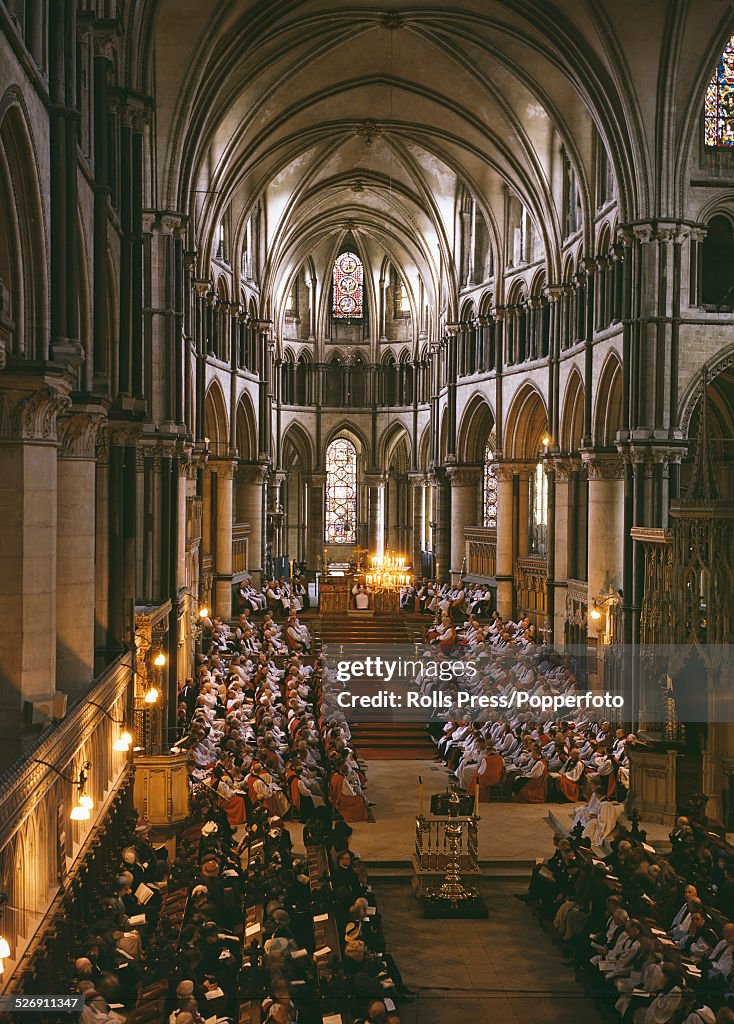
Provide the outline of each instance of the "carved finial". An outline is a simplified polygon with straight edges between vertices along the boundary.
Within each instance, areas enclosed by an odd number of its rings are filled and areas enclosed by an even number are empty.
[[[685,499],[687,503],[709,503],[719,499],[720,494],[714,470],[709,431],[708,390],[708,370],[705,366],[702,371],[702,381],[701,386],[702,392],[698,434],[691,477]]]

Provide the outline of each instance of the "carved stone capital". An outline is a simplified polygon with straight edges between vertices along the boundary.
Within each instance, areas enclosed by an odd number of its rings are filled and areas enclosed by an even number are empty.
[[[236,462],[230,459],[210,459],[208,467],[211,472],[216,473],[219,478],[226,480],[233,480],[236,468]]]
[[[97,455],[97,441],[105,422],[103,415],[98,411],[73,411],[59,415],[57,424],[59,443],[60,441],[59,458],[68,459],[95,460]]]
[[[624,476],[624,464],[617,453],[583,452],[581,456],[589,480],[621,480]]]
[[[260,463],[253,463],[239,462],[236,474],[237,483],[261,485],[265,482],[268,472],[268,467]]]
[[[108,425],[109,444],[124,446],[136,445],[142,435],[142,428],[139,424],[123,421],[111,421]]]
[[[549,460],[549,464],[555,473],[557,481],[564,482],[568,481],[573,473],[578,471],[582,468],[581,462],[578,458],[569,456],[556,456]]]
[[[477,485],[481,479],[483,471],[483,466],[461,464],[447,467],[447,472],[452,488],[457,488]]]
[[[499,482],[511,482],[514,476],[520,472],[523,467],[519,464],[512,462],[503,461],[505,462],[498,462],[495,467],[495,476]]]
[[[0,438],[11,440],[31,440],[53,442],[57,442],[57,419],[70,405],[70,398],[48,386],[38,390],[27,392],[6,390],[0,394]]]

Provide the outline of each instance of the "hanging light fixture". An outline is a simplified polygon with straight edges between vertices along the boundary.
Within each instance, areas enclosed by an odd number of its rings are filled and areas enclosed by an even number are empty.
[[[91,816],[90,810],[79,803],[70,811],[70,820],[77,821],[89,820]]]
[[[167,661],[165,653],[161,649],[156,655],[153,660],[153,664],[156,668],[161,669],[165,666]]]
[[[85,794],[85,789],[91,762],[87,761],[82,766],[76,779],[68,777],[52,763],[39,759],[34,759],[34,763],[40,764],[51,769],[64,780],[73,784],[78,790],[77,802],[70,812],[70,819],[76,821],[88,820],[91,816],[91,810],[94,806],[94,801],[89,795]]]
[[[0,936],[0,960],[2,960],[10,958],[11,953],[9,945],[7,941],[4,937]]]
[[[159,694],[159,692],[157,688],[153,686],[149,687],[144,696],[144,702],[148,704],[153,704],[157,702]]]
[[[392,592],[397,591],[401,588],[409,585],[412,577],[408,570],[405,557],[393,555],[389,550],[382,555],[374,554],[370,560],[370,566],[365,577],[367,587],[378,592]]]

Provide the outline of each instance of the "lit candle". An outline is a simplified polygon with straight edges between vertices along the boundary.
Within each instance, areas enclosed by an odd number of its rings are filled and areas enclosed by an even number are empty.
[[[475,780],[475,791],[474,812],[474,816],[478,818],[479,804],[479,786],[478,781]]]

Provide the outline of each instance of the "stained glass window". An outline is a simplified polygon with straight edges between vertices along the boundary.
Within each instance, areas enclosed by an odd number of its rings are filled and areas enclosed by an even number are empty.
[[[338,256],[333,266],[333,315],[337,318],[361,318],[363,314],[363,264],[357,255],[351,252],[346,252]]]
[[[347,438],[337,438],[328,446],[326,457],[325,542],[335,544],[356,544],[357,504],[357,454],[354,446]]]
[[[723,146],[734,146],[734,36],[732,36],[723,52],[707,89],[705,100],[705,144],[712,147]]]
[[[485,448],[483,479],[483,526],[492,529],[497,529],[497,483],[495,461],[495,455],[489,442]]]

